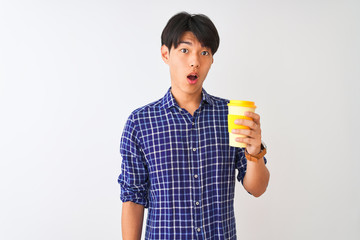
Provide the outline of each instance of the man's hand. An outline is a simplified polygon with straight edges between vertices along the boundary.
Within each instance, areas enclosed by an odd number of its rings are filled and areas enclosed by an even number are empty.
[[[251,129],[234,129],[233,128],[232,133],[239,134],[247,136],[243,138],[242,137],[236,138],[236,141],[239,142],[246,143],[247,145],[246,149],[249,154],[254,155],[258,154],[261,150],[261,136],[260,119],[260,115],[256,114],[257,113],[250,112],[246,111],[248,112],[245,112],[245,116],[252,118],[254,120],[238,119],[235,120],[235,124],[249,127]]]
[[[234,133],[239,134],[247,136],[243,138],[240,137],[236,138],[236,141],[246,143],[247,145],[246,149],[249,154],[253,155],[257,155],[261,150],[261,138],[260,117],[258,114],[251,112],[245,112],[245,116],[252,118],[254,120],[238,119],[235,120],[235,124],[246,126],[251,129],[235,129],[231,131]],[[260,161],[256,162],[248,161],[246,174],[244,175],[243,185],[246,190],[254,196],[257,197],[261,196],[266,190],[269,180],[270,175],[268,170],[265,165],[264,161]]]

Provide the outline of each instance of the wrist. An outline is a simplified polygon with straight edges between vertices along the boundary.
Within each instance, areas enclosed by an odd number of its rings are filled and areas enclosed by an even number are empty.
[[[262,150],[262,146],[261,145],[253,149],[248,150],[247,148],[246,151],[248,154],[255,155],[259,154]]]
[[[246,148],[245,150],[245,156],[248,161],[258,162],[258,160],[263,158],[267,151],[266,146],[265,144],[261,144],[260,149],[261,150],[256,149],[256,150],[251,152],[250,154],[247,150]],[[256,152],[258,154],[252,154],[252,152]]]

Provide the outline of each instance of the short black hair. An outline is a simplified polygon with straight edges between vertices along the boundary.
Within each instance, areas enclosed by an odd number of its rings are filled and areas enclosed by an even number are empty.
[[[161,37],[161,45],[167,46],[170,52],[171,47],[177,48],[179,44],[181,36],[188,31],[192,32],[198,40],[203,46],[211,49],[212,56],[214,55],[218,48],[220,40],[217,29],[213,23],[206,15],[200,14],[190,14],[186,12],[180,12],[169,19],[168,23],[163,30]]]

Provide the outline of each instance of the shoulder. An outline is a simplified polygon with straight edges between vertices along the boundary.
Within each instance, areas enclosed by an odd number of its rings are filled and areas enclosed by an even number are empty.
[[[129,117],[129,119],[130,119],[135,122],[136,121],[140,119],[146,118],[160,113],[162,110],[161,105],[162,107],[162,99],[160,99],[155,101],[140,107],[132,111]]]
[[[211,95],[212,94],[208,94],[209,98],[210,98],[214,105],[214,106],[221,107],[219,108],[227,107],[227,105],[230,101],[227,99]]]

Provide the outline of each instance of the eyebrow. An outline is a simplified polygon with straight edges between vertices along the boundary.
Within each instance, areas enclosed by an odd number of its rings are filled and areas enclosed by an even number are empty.
[[[180,41],[179,44],[186,44],[192,46],[192,43],[187,41]]]
[[[192,42],[186,41],[181,41],[180,40],[179,45],[182,44],[186,44],[192,46]],[[202,43],[201,46],[202,47],[208,48],[209,47],[205,47]]]

